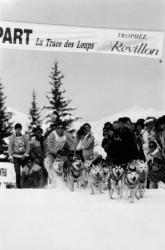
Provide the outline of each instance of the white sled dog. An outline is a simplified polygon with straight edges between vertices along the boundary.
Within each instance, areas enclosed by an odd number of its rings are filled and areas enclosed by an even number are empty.
[[[141,160],[137,160],[137,170],[139,174],[139,196],[141,199],[144,195],[145,190],[146,192],[147,181],[148,171],[148,167],[147,163]]]
[[[91,156],[90,159],[86,159],[84,163],[83,164],[83,168],[82,172],[84,180],[84,188],[86,188],[88,184],[89,170],[90,172],[92,162],[93,160],[93,156]]]
[[[96,189],[97,190],[101,193],[103,193],[102,190],[102,186],[105,181],[104,171],[102,165],[102,159],[98,158],[99,159],[94,160],[91,164],[88,176],[88,182],[91,189],[91,194],[95,194]]]
[[[62,158],[60,157],[56,157],[56,158],[51,165],[49,159],[47,161],[47,157],[44,162],[46,168],[48,172],[48,183],[47,187],[52,188],[56,186],[56,183],[58,180],[59,179],[63,180],[64,173],[63,171],[63,167],[64,163]]]
[[[124,185],[126,193],[126,198],[130,200],[130,203],[134,203],[135,196],[138,200],[139,198],[138,194],[139,186],[139,173],[137,171],[137,164],[134,160],[132,163],[130,163],[126,171],[124,178]]]

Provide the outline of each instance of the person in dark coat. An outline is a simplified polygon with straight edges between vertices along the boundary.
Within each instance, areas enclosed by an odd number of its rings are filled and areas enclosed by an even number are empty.
[[[126,164],[132,161],[133,160],[138,159],[138,152],[135,140],[135,138],[134,134],[132,130],[132,124],[130,118],[126,117],[122,117],[124,118],[119,118],[119,125],[118,136],[120,139],[120,145],[118,154],[119,158],[119,164]]]
[[[140,159],[144,161],[146,161],[146,160],[143,149],[142,145],[143,143],[142,138],[142,134],[144,130],[144,119],[138,119],[136,123],[135,124],[134,134],[135,138],[135,142],[137,149],[138,159]]]
[[[160,181],[165,183],[165,160],[161,152],[161,151],[158,146],[156,141],[150,141],[149,144],[149,157],[150,159],[148,161],[149,170],[148,177],[150,184],[150,188],[158,188],[158,184]]]
[[[75,148],[75,152],[81,159],[83,163],[84,161],[83,153],[83,149],[82,140],[84,139],[85,135],[85,130],[83,126],[81,126],[77,132],[76,134],[75,143],[76,147]]]
[[[27,162],[22,171],[21,180],[21,187],[24,188],[42,188],[44,187],[43,172],[41,166],[36,163],[35,163],[34,159],[30,156],[27,158]]]
[[[102,147],[107,155],[106,159],[108,163],[116,163],[117,159],[119,158],[118,156],[118,152],[120,145],[120,138],[118,136],[116,131],[114,131],[113,125],[109,122],[108,122],[104,124],[103,130],[103,134]]]
[[[43,129],[39,126],[37,126],[34,131],[34,136],[31,140],[30,143],[30,150],[29,154],[34,160],[34,162],[40,166],[41,166],[43,173],[43,177],[45,185],[47,184],[47,182],[48,174],[46,169],[44,165],[45,151],[45,139],[43,135]]]
[[[102,142],[102,146],[107,154],[107,158],[109,162],[118,165],[123,165],[125,168],[129,162],[135,159],[139,159],[137,147],[136,146],[134,133],[132,131],[132,124],[130,119],[126,117],[122,118],[119,118],[118,123],[119,127],[114,130],[114,126],[112,125],[107,128],[106,130],[105,126],[103,130],[103,135],[104,137]]]

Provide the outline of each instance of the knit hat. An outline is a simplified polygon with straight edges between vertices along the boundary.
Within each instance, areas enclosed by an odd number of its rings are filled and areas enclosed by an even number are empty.
[[[144,123],[144,125],[148,124],[149,123],[153,123],[155,121],[154,118],[147,118]]]

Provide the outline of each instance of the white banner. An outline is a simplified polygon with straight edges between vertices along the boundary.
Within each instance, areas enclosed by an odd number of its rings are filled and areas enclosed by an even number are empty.
[[[19,49],[38,50],[51,51],[74,52],[97,53],[101,53],[121,55],[137,56],[153,58],[162,58],[163,40],[163,32],[151,31],[122,30],[118,29],[89,28],[66,26],[34,24],[28,23],[14,22],[0,21],[0,48]]]

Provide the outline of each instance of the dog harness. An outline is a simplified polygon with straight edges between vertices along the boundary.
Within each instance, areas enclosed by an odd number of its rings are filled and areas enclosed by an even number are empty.
[[[140,183],[144,183],[145,182],[147,177],[147,173],[139,173],[139,181]]]
[[[138,184],[139,182],[138,178],[137,181],[134,183],[130,183],[127,177],[126,176],[125,183],[130,189],[135,189],[133,188],[137,187]]]
[[[76,171],[72,169],[70,171],[72,175],[74,178],[78,178],[80,175],[80,171]]]
[[[101,181],[102,183],[103,181],[101,176],[98,177],[94,175],[90,175],[90,178],[92,182],[92,184],[96,186],[97,187]]]
[[[74,169],[71,165],[70,167],[70,171],[69,169],[70,174],[75,181],[77,181],[77,180],[81,175],[81,169],[78,170]]]
[[[118,185],[118,183],[121,179],[122,175],[120,175],[117,179],[117,175],[116,177],[113,173],[110,175],[110,177],[114,182],[115,180],[115,185]]]
[[[92,184],[97,187],[99,184],[101,180],[101,178],[98,178],[97,176],[97,178],[93,176],[91,178],[92,181],[93,179]]]

